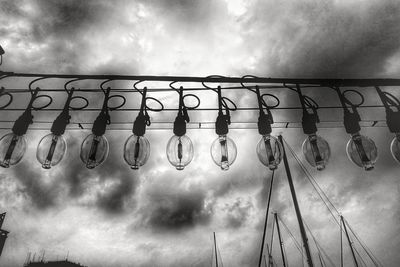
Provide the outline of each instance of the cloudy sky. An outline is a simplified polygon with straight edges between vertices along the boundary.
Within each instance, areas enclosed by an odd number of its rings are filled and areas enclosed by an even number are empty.
[[[397,0],[290,0],[283,1],[257,0],[164,0],[112,1],[0,0],[0,44],[6,52],[1,71],[79,74],[189,75],[196,76],[218,75],[239,76],[250,74],[266,77],[349,78],[400,78],[400,6]],[[80,144],[85,136],[90,133],[90,124],[81,131],[67,131],[68,152],[60,165],[50,170],[43,170],[35,157],[36,144],[48,131],[31,130],[27,133],[28,149],[23,161],[17,167],[0,170],[0,211],[8,211],[4,226],[10,233],[0,263],[4,267],[22,266],[28,252],[40,254],[45,250],[47,259],[64,258],[69,252],[69,259],[91,266],[211,266],[212,252],[212,233],[217,232],[218,247],[225,266],[253,266],[257,263],[271,173],[258,161],[254,150],[259,138],[256,129],[232,129],[229,134],[238,146],[238,157],[229,171],[223,172],[213,163],[209,155],[209,146],[216,137],[213,129],[187,130],[195,146],[195,156],[192,163],[183,171],[176,171],[167,161],[164,148],[173,131],[148,129],[147,136],[151,143],[151,155],[148,163],[138,171],[132,171],[121,158],[124,140],[131,134],[129,130],[111,130],[105,133],[110,143],[110,156],[104,164],[93,170],[87,170],[78,158]],[[400,200],[399,165],[391,158],[389,147],[393,135],[384,127],[366,127],[361,131],[375,140],[380,155],[375,170],[366,172],[352,164],[346,157],[345,145],[349,137],[339,122],[336,128],[320,128],[319,133],[331,144],[332,156],[327,168],[324,172],[310,171],[351,226],[385,266],[398,266],[400,242]],[[289,159],[303,216],[319,242],[338,266],[339,262],[339,230],[291,155]],[[299,241],[298,228],[283,166],[276,171],[271,210],[277,211]],[[304,137],[301,128],[275,128],[273,134],[281,134],[304,162],[300,147]],[[338,105],[337,96],[328,89],[304,89],[322,105]],[[282,233],[291,266],[301,266],[301,259],[287,232]],[[243,91],[230,92],[231,99],[241,107],[255,105],[254,94]],[[298,105],[296,95],[289,91],[276,90],[271,92],[280,96],[282,106]],[[384,109],[359,109],[364,120],[385,120]],[[278,111],[273,112],[277,121],[299,121],[301,113]],[[116,111],[111,114],[112,122],[132,122],[136,113]],[[232,116],[233,122],[256,121],[257,113],[238,111]],[[176,107],[176,94],[166,93],[152,94],[170,108]],[[96,112],[73,112],[72,120],[78,122],[93,122]],[[323,110],[320,115],[322,121],[342,120],[341,110]],[[27,88],[28,80],[5,79],[0,85],[9,88]],[[212,112],[191,112],[193,121],[213,121],[217,115]],[[217,100],[215,93],[201,93],[202,107],[215,106]],[[152,121],[173,121],[175,113],[151,113]],[[367,87],[364,91],[367,104],[379,104],[376,93]],[[29,95],[19,93],[11,107],[24,108]],[[35,120],[52,120],[57,115],[50,112],[34,112]],[[19,112],[1,111],[1,120],[18,118]],[[91,107],[98,107],[102,100],[99,94],[90,94]],[[137,109],[140,100],[131,94],[126,105]],[[62,87],[62,83],[41,81],[40,88]],[[66,97],[59,94],[51,107],[60,107]],[[345,245],[346,265],[352,264],[349,249]],[[280,255],[275,241],[273,256],[280,263]],[[78,87],[94,88],[95,83],[81,82]],[[384,88],[399,96],[395,88]],[[2,128],[11,127],[11,123],[3,123]],[[0,130],[2,136],[10,130]],[[316,261],[316,248],[312,245]]]

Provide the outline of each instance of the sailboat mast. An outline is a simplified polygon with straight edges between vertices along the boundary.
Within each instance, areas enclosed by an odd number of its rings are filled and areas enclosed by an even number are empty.
[[[285,148],[282,136],[280,134],[278,137],[280,142],[281,142],[283,150],[283,158],[286,172],[290,189],[293,201],[300,230],[304,247],[306,251],[307,260],[308,264],[309,267],[314,267],[311,254],[308,242],[307,234],[306,233],[301,214],[297,199],[297,198],[291,174],[289,165],[285,151]]]
[[[283,267],[286,267],[285,255],[284,254],[283,243],[281,237],[280,229],[278,220],[277,213],[274,213],[274,215],[277,227],[278,236],[280,245],[281,253],[282,257]]]
[[[215,253],[216,267],[218,267],[218,259],[217,252],[216,237],[215,232],[213,232],[214,240],[214,247]]]
[[[262,241],[261,246],[258,266],[261,267],[263,251],[264,247],[266,232],[267,225],[268,219],[269,210],[271,198],[272,193],[272,189],[274,177],[274,171],[272,172],[272,176],[271,178],[269,192],[267,206],[265,217],[265,221],[263,231]]]
[[[352,244],[352,243],[348,234],[347,229],[345,222],[343,218],[343,216],[340,216],[345,232],[347,238],[352,254],[355,266],[358,267],[358,263],[356,258]]]

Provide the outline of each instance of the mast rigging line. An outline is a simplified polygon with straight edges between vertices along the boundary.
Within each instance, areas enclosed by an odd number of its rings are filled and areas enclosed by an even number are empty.
[[[356,234],[349,224],[347,220],[344,219],[341,214],[326,194],[319,185],[315,179],[301,161],[292,148],[287,142],[286,140],[282,138],[284,142],[295,159],[300,166],[304,173],[307,179],[313,187],[322,201],[325,205],[339,227],[342,226],[340,222],[334,214],[332,210],[327,203],[328,202],[335,211],[338,217],[343,218],[343,222],[347,225],[350,231],[356,239],[368,256],[375,266],[384,266],[379,260],[372,252],[367,246]],[[322,194],[326,198],[326,202],[322,196]],[[341,232],[344,232],[344,229],[341,228]]]

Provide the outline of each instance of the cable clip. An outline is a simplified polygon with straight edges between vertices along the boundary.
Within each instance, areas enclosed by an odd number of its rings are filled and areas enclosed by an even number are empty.
[[[303,132],[308,135],[316,133],[318,129],[317,128],[316,124],[320,122],[317,110],[318,108],[318,104],[311,98],[302,94],[300,85],[296,83],[296,90],[298,94],[302,108],[303,112],[302,120],[302,124]],[[310,113],[308,109],[312,109]]]

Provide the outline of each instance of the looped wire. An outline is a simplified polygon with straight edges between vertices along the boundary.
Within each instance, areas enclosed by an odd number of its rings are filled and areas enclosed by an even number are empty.
[[[279,106],[280,105],[280,101],[279,98],[274,95],[266,93],[261,95],[262,103],[263,106],[268,109],[273,109]],[[275,99],[276,100],[276,104],[274,105],[268,105],[264,98],[265,97],[271,97]]]
[[[210,87],[206,85],[204,81],[202,82],[201,82],[203,86],[204,87],[208,89],[210,89],[214,91],[215,92],[217,92],[217,89],[215,88]],[[209,76],[205,77],[207,78],[225,78],[225,76],[219,75],[211,75]]]
[[[187,110],[193,110],[199,107],[201,102],[200,101],[199,97],[193,94],[187,94],[183,96],[183,101],[184,105]],[[197,100],[197,104],[193,106],[188,106],[186,105],[184,100],[185,100],[186,97],[192,97],[196,99]]]
[[[77,108],[70,105],[69,108],[72,110],[82,110],[86,108],[89,104],[88,98],[87,100],[85,97],[81,96],[73,96],[75,97],[71,97],[71,103],[72,101],[72,100],[77,99],[81,99],[85,101],[85,105],[84,105],[81,107],[79,107]]]
[[[164,110],[164,106],[161,101],[153,97],[150,97],[146,96],[145,101],[145,108],[144,112],[148,117],[147,110],[155,112],[162,112],[160,111]],[[142,80],[139,80],[133,84],[133,88],[143,96],[143,90],[141,90],[136,86],[140,83],[145,81]],[[160,106],[160,108],[152,108],[147,104],[148,100],[151,100],[158,103]],[[173,89],[175,89],[174,87]]]
[[[396,109],[400,109],[400,100],[397,98],[392,94],[388,92],[383,92],[383,93],[385,96],[386,100],[389,105],[398,108]]]
[[[74,79],[69,81],[64,84],[64,90],[68,93],[70,93],[70,89],[67,88],[67,86],[71,83],[76,81],[83,80],[82,78],[76,78],[78,79]]]
[[[8,96],[9,97],[9,101],[4,105],[0,107],[0,110],[4,109],[10,105],[12,103],[13,99],[13,95],[11,93],[7,92],[5,92],[5,88],[3,87],[1,87],[0,90],[0,98],[4,96]]]
[[[108,107],[109,110],[116,110],[120,108],[125,105],[126,101],[126,98],[124,96],[120,95],[114,95],[110,97],[108,97],[108,101],[110,101],[110,99],[115,98],[120,98],[122,99],[122,103],[121,104],[114,107]]]
[[[365,100],[363,95],[359,92],[353,89],[349,89],[342,92],[343,98],[346,104],[350,105],[352,107],[359,107],[363,104]],[[355,93],[360,96],[361,100],[358,104],[355,104],[348,99],[345,95],[347,94],[345,93],[351,93],[349,92]]]
[[[35,94],[34,93],[32,87],[33,83],[34,83],[41,80],[48,79],[47,77],[42,77],[35,79],[30,82],[28,87],[30,91],[31,95]]]
[[[246,84],[245,86],[243,82],[240,82],[240,83],[242,87],[247,89],[255,93],[256,93],[256,91],[249,87],[246,86]],[[241,79],[250,78],[259,78],[259,77],[252,75],[245,75],[241,77],[243,78]]]
[[[41,110],[47,107],[52,103],[53,99],[51,96],[47,95],[42,95],[35,97],[34,101],[38,100],[40,98],[48,98],[49,100],[49,102],[44,105],[40,107],[34,107],[32,104],[32,109],[35,110]]]

